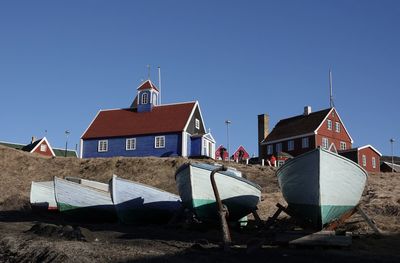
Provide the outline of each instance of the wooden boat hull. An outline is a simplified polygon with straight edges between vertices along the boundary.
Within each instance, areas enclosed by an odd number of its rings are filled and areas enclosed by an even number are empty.
[[[126,224],[139,223],[167,223],[172,217],[181,207],[181,202],[179,196],[173,194],[154,187],[120,178],[114,175],[111,183],[112,189],[112,198],[120,221]]]
[[[210,173],[218,166],[196,163],[183,165],[179,168],[176,174],[176,180],[179,192],[184,206],[192,210],[198,219],[205,221],[214,221],[218,219],[217,207],[215,198],[210,179]],[[261,187],[247,180],[240,177],[240,171],[229,171],[223,172],[219,172],[215,174],[215,180],[223,204],[228,207],[229,213],[228,221],[236,221],[246,216],[256,209],[261,197]]]
[[[32,209],[36,210],[45,211],[57,211],[57,206],[55,198],[54,189],[54,185],[53,181],[35,182],[32,181],[31,185],[30,198],[30,202]]]
[[[109,192],[100,190],[95,188],[73,182],[55,177],[54,182],[55,197],[57,204],[58,210],[73,220],[97,222],[112,222],[117,220],[115,209]]]
[[[298,219],[306,225],[317,229],[321,229],[347,212],[353,209],[359,202],[366,183],[367,176],[367,172],[354,162],[344,157],[332,152],[322,149],[316,149],[292,159],[288,162],[277,171],[278,181],[284,197],[288,204],[288,210]]]

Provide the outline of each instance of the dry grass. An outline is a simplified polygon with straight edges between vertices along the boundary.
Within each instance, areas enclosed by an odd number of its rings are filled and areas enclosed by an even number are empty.
[[[203,252],[191,249],[195,239],[207,234],[203,232],[189,232],[184,229],[144,228],[125,229],[116,231],[105,230],[99,231],[86,231],[100,241],[83,243],[78,241],[66,241],[33,236],[25,232],[36,222],[32,219],[8,218],[7,210],[19,210],[28,204],[31,181],[40,181],[51,180],[55,176],[61,177],[72,176],[106,182],[115,174],[121,177],[147,184],[172,192],[177,193],[174,176],[177,168],[189,160],[182,158],[125,158],[121,157],[102,159],[48,158],[11,149],[0,146],[0,230],[3,236],[0,240],[0,261],[14,262],[36,260],[47,262],[103,262],[152,260],[156,262],[185,262],[189,260],[195,262],[208,261],[211,253],[212,259],[217,262],[227,258],[214,248],[216,244],[210,243]],[[361,206],[369,216],[373,218],[381,229],[390,233],[384,239],[360,239],[353,242],[354,251],[328,252],[323,251],[316,256],[326,262],[336,261],[338,254],[341,259],[356,258],[372,262],[377,259],[381,260],[383,255],[390,261],[400,259],[396,248],[400,243],[400,178],[399,174],[370,174],[367,186],[362,198]],[[259,207],[259,214],[264,220],[276,211],[275,203],[285,204],[273,168],[256,165],[249,166],[233,163],[228,164],[238,169],[249,179],[257,183],[262,187],[263,199]],[[252,258],[264,263],[266,256],[273,261],[281,262],[283,250],[278,249],[274,250],[268,249]],[[371,233],[371,229],[356,216],[345,225],[346,229],[363,233]],[[298,255],[301,262],[306,262],[310,259],[308,250],[284,251],[285,254]],[[242,252],[228,256],[229,260],[236,262],[242,262],[249,256]],[[219,239],[219,232],[208,232],[209,240]],[[209,160],[201,160],[205,162],[212,162]]]
[[[172,192],[177,193],[174,176],[177,168],[189,160],[182,158],[127,158],[123,157],[88,159],[66,158],[48,158],[0,146],[0,169],[1,173],[0,196],[0,210],[11,209],[19,209],[29,201],[30,181],[38,181],[51,180],[55,176],[61,177],[72,176],[106,182],[115,174],[121,177],[147,184]],[[361,203],[362,208],[373,218],[382,230],[400,232],[400,176],[395,173],[379,173],[370,175]],[[260,203],[259,212],[262,218],[270,217],[276,209],[276,202],[285,203],[279,189],[274,168],[255,165],[246,166],[242,164],[230,163],[228,164],[238,169],[250,180],[259,184],[262,188],[264,200]],[[209,160],[201,160],[205,162],[213,162]],[[360,227],[367,227],[361,224]]]

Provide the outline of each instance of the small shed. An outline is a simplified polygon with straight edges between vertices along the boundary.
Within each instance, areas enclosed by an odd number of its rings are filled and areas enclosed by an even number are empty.
[[[370,145],[366,145],[361,147],[344,150],[337,152],[341,155],[357,163],[368,172],[380,172],[380,158],[382,155],[379,151],[372,146]]]
[[[385,161],[381,163],[380,168],[381,172],[393,172],[400,173],[400,165],[395,163],[392,164],[391,162],[385,162]]]
[[[216,149],[215,154],[215,159],[217,160],[221,160],[228,161],[229,155],[229,154],[226,148],[222,145],[221,145]]]
[[[246,150],[241,144],[233,154],[231,157],[233,160],[238,162],[249,159],[250,157],[250,156]]]

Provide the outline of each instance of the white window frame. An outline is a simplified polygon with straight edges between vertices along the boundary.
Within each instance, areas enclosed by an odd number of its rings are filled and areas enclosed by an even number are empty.
[[[267,146],[267,154],[269,155],[273,154],[273,146],[274,145],[270,144],[268,145]]]
[[[47,150],[47,145],[45,144],[41,144],[40,147],[40,151],[42,152],[46,152]]]
[[[309,138],[308,137],[304,137],[303,139],[302,137],[302,147],[303,149],[308,148],[309,148]]]
[[[165,136],[156,136],[155,139],[155,148],[157,149],[161,148],[165,148]]]
[[[152,101],[153,101],[152,104],[157,105],[157,97],[156,93],[153,93],[152,98],[153,98]]]
[[[99,140],[98,143],[98,152],[107,152],[108,150],[108,140]]]
[[[293,151],[294,149],[294,140],[289,140],[288,143],[288,151]]]
[[[375,168],[376,168],[376,158],[374,157],[372,157],[372,167]]]
[[[276,146],[276,153],[278,153],[282,152],[282,143],[277,143]]]
[[[332,121],[328,119],[327,122],[327,128],[328,130],[332,130]]]
[[[338,133],[340,133],[341,127],[339,126],[341,126],[339,122],[335,122],[335,131]]]
[[[205,156],[209,156],[208,142],[209,141],[203,138],[202,141],[203,139],[202,145],[203,151],[203,155]]]
[[[195,121],[195,127],[196,129],[200,129],[200,123],[199,119],[196,118]]]
[[[340,150],[346,150],[347,149],[347,145],[346,142],[341,141],[340,144]]]
[[[362,155],[362,166],[364,166],[365,167],[367,163],[366,156],[367,155]]]
[[[136,138],[127,138],[126,141],[126,151],[136,150]]]
[[[329,142],[328,138],[324,137],[322,139],[322,148],[327,149],[329,148]]]
[[[148,92],[147,94],[146,92],[142,94],[141,99],[141,104],[148,104],[148,100],[149,100],[148,96]]]

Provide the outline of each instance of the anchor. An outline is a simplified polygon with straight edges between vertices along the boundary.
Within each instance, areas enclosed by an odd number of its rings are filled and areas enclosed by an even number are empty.
[[[223,204],[222,203],[217,186],[215,180],[215,173],[222,171],[226,171],[228,169],[224,166],[222,166],[215,169],[211,172],[210,177],[211,183],[215,197],[217,205],[218,212],[220,220],[222,232],[223,242],[223,246],[225,251],[228,251],[232,242],[229,227],[227,222],[227,218],[229,214],[228,208]]]

